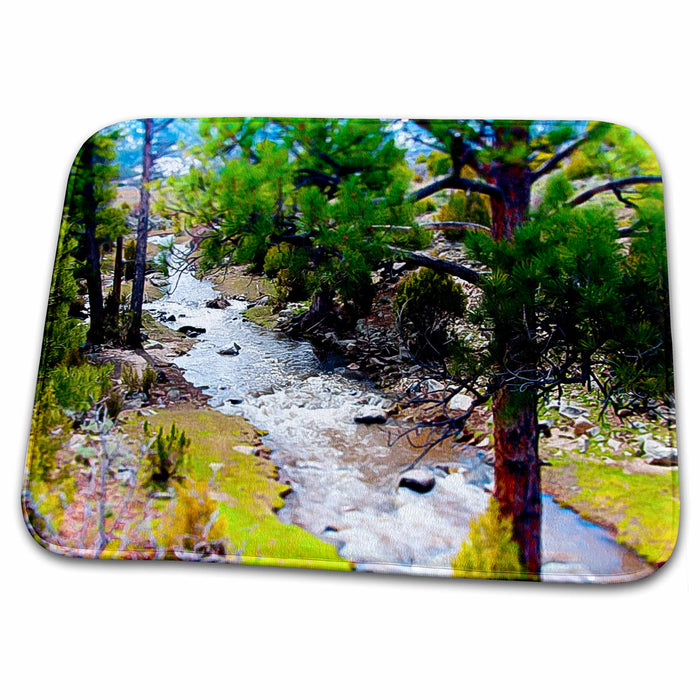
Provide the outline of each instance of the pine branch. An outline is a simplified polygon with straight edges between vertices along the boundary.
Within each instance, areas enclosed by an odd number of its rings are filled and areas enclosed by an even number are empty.
[[[483,182],[450,175],[450,176],[434,182],[409,195],[409,199],[413,201],[419,201],[436,193],[445,189],[451,189],[477,192],[488,196],[499,201],[503,201],[503,193],[500,188]]]
[[[559,151],[555,154],[537,170],[532,173],[532,180],[533,182],[552,171],[563,160],[574,152],[578,148],[587,141],[588,137],[587,135],[574,141]]]
[[[573,207],[578,206],[588,201],[597,195],[604,192],[610,191],[614,192],[625,186],[639,184],[646,184],[661,183],[663,179],[659,176],[633,176],[608,182],[589,189],[582,192],[571,199],[567,203],[568,206]]]
[[[399,254],[403,259],[437,272],[443,272],[478,286],[483,282],[483,274],[471,268],[453,262],[392,246],[388,246],[389,249]]]

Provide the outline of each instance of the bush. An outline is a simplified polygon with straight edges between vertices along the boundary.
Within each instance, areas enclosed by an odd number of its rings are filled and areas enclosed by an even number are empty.
[[[452,562],[454,577],[473,578],[527,579],[524,567],[521,562],[518,545],[512,540],[512,519],[503,516],[496,500],[492,498],[486,511],[471,523],[469,539],[464,542],[459,552]]]
[[[438,221],[453,221],[468,222],[486,226],[491,226],[490,210],[487,198],[483,195],[476,193],[454,192],[449,199],[439,210],[437,216]],[[459,239],[464,235],[462,230],[445,230],[445,236],[450,239]]]
[[[121,380],[127,387],[129,393],[134,393],[141,392],[150,398],[150,393],[153,387],[157,382],[157,372],[148,364],[140,374],[133,365],[125,364],[122,368]]]
[[[187,452],[192,441],[186,437],[184,430],[179,431],[173,422],[170,431],[166,434],[161,426],[155,436],[151,452],[148,457],[148,463],[150,470],[149,481],[158,485],[164,485],[170,480],[183,478],[182,472],[186,465]],[[148,439],[152,436],[149,423],[145,421],[143,426],[144,434]]]
[[[60,365],[52,369],[49,374],[49,379],[54,391],[57,403],[66,410],[82,413],[87,411],[107,394],[110,388],[113,365],[92,365],[86,364],[70,366]]]
[[[126,241],[123,252],[124,266],[124,276],[125,280],[132,280],[134,275],[134,270],[136,254],[136,241],[133,239]]]
[[[417,272],[410,273],[399,283],[394,301],[394,311],[400,331],[407,341],[409,348],[418,358],[433,358],[444,355],[447,350],[447,325],[452,318],[463,315],[466,308],[466,297],[460,286],[448,275],[423,268]]]
[[[69,423],[57,401],[55,392],[51,382],[48,382],[36,401],[33,412],[31,427],[31,437],[28,458],[28,465],[32,482],[37,478],[44,480],[50,475],[56,465],[56,453],[66,438],[65,429]]]

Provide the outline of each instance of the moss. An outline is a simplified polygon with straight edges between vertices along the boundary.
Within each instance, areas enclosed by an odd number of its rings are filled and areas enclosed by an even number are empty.
[[[168,429],[173,422],[179,430],[183,430],[191,440],[188,456],[189,477],[197,484],[208,483],[208,497],[218,502],[232,553],[242,557],[242,563],[351,570],[352,564],[340,557],[333,546],[323,542],[296,525],[284,525],[273,514],[285,504],[283,497],[290,489],[278,481],[277,466],[265,458],[235,450],[236,445],[255,446],[260,444],[259,432],[241,417],[225,415],[211,409],[186,406],[179,406],[162,410],[147,420],[154,428]],[[142,428],[142,421],[131,419],[126,428],[134,438]]]
[[[277,318],[275,314],[272,306],[263,305],[265,306],[257,306],[246,309],[242,312],[242,316],[246,319],[264,328],[270,328],[274,327]]]
[[[633,549],[652,564],[664,563],[672,553],[677,538],[679,517],[678,474],[676,470],[669,470],[662,473],[626,473],[622,466],[606,464],[594,455],[570,453],[564,456],[551,459],[551,465],[543,466],[543,476],[561,504],[571,507],[587,519],[613,529],[619,542]]]

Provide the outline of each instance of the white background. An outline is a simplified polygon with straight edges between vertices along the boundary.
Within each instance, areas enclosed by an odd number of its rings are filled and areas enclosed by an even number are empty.
[[[12,2],[4,7],[0,42],[3,108],[1,157],[2,319],[1,423],[4,454],[0,495],[2,562],[0,685],[8,697],[267,697],[500,697],[589,698],[692,697],[697,654],[698,594],[698,420],[698,198],[698,25],[687,4],[671,2],[408,2],[205,2],[64,2]],[[682,521],[679,545],[670,563],[646,582],[608,588],[434,580],[234,567],[70,561],[45,553],[28,537],[21,519],[19,497],[33,391],[60,212],[70,164],[83,139],[109,123],[129,118],[220,115],[386,116],[584,118],[618,121],[639,131],[656,151],[663,169],[667,202],[681,460]]]

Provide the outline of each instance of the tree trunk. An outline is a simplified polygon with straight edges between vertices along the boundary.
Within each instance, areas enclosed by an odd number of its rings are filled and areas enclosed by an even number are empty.
[[[83,221],[86,246],[86,279],[90,310],[90,325],[87,338],[90,343],[97,344],[102,343],[104,339],[104,311],[100,262],[100,250],[96,239],[97,217],[97,208],[93,170],[94,145],[90,139],[85,145],[81,154],[81,164],[84,172],[83,197]]]
[[[113,280],[111,295],[108,299],[108,304],[105,309],[105,313],[110,333],[114,339],[119,340],[119,331],[120,309],[123,271],[123,237],[119,236],[116,240]]]
[[[123,236],[119,236],[116,241],[116,246],[113,283],[113,293],[118,309],[121,299],[122,282],[123,272]]]
[[[496,184],[503,191],[503,200],[491,197],[492,221],[492,227],[493,237],[497,240],[512,240],[514,233],[527,219],[529,211],[532,182],[532,176],[528,167],[519,165],[501,165],[495,166],[493,176]]]
[[[140,199],[133,283],[130,308],[132,315],[127,341],[130,346],[136,348],[141,347],[142,310],[145,284],[145,278],[148,226],[150,209],[150,196],[148,188],[153,160],[152,150],[153,130],[153,119],[144,119],[145,130],[142,163],[142,171],[140,187]]]
[[[504,516],[510,516],[513,520],[513,536],[520,548],[524,565],[530,574],[538,575],[541,564],[541,493],[537,422],[537,397],[535,391],[519,391],[502,387],[493,398],[494,437],[495,445],[495,495]]]

